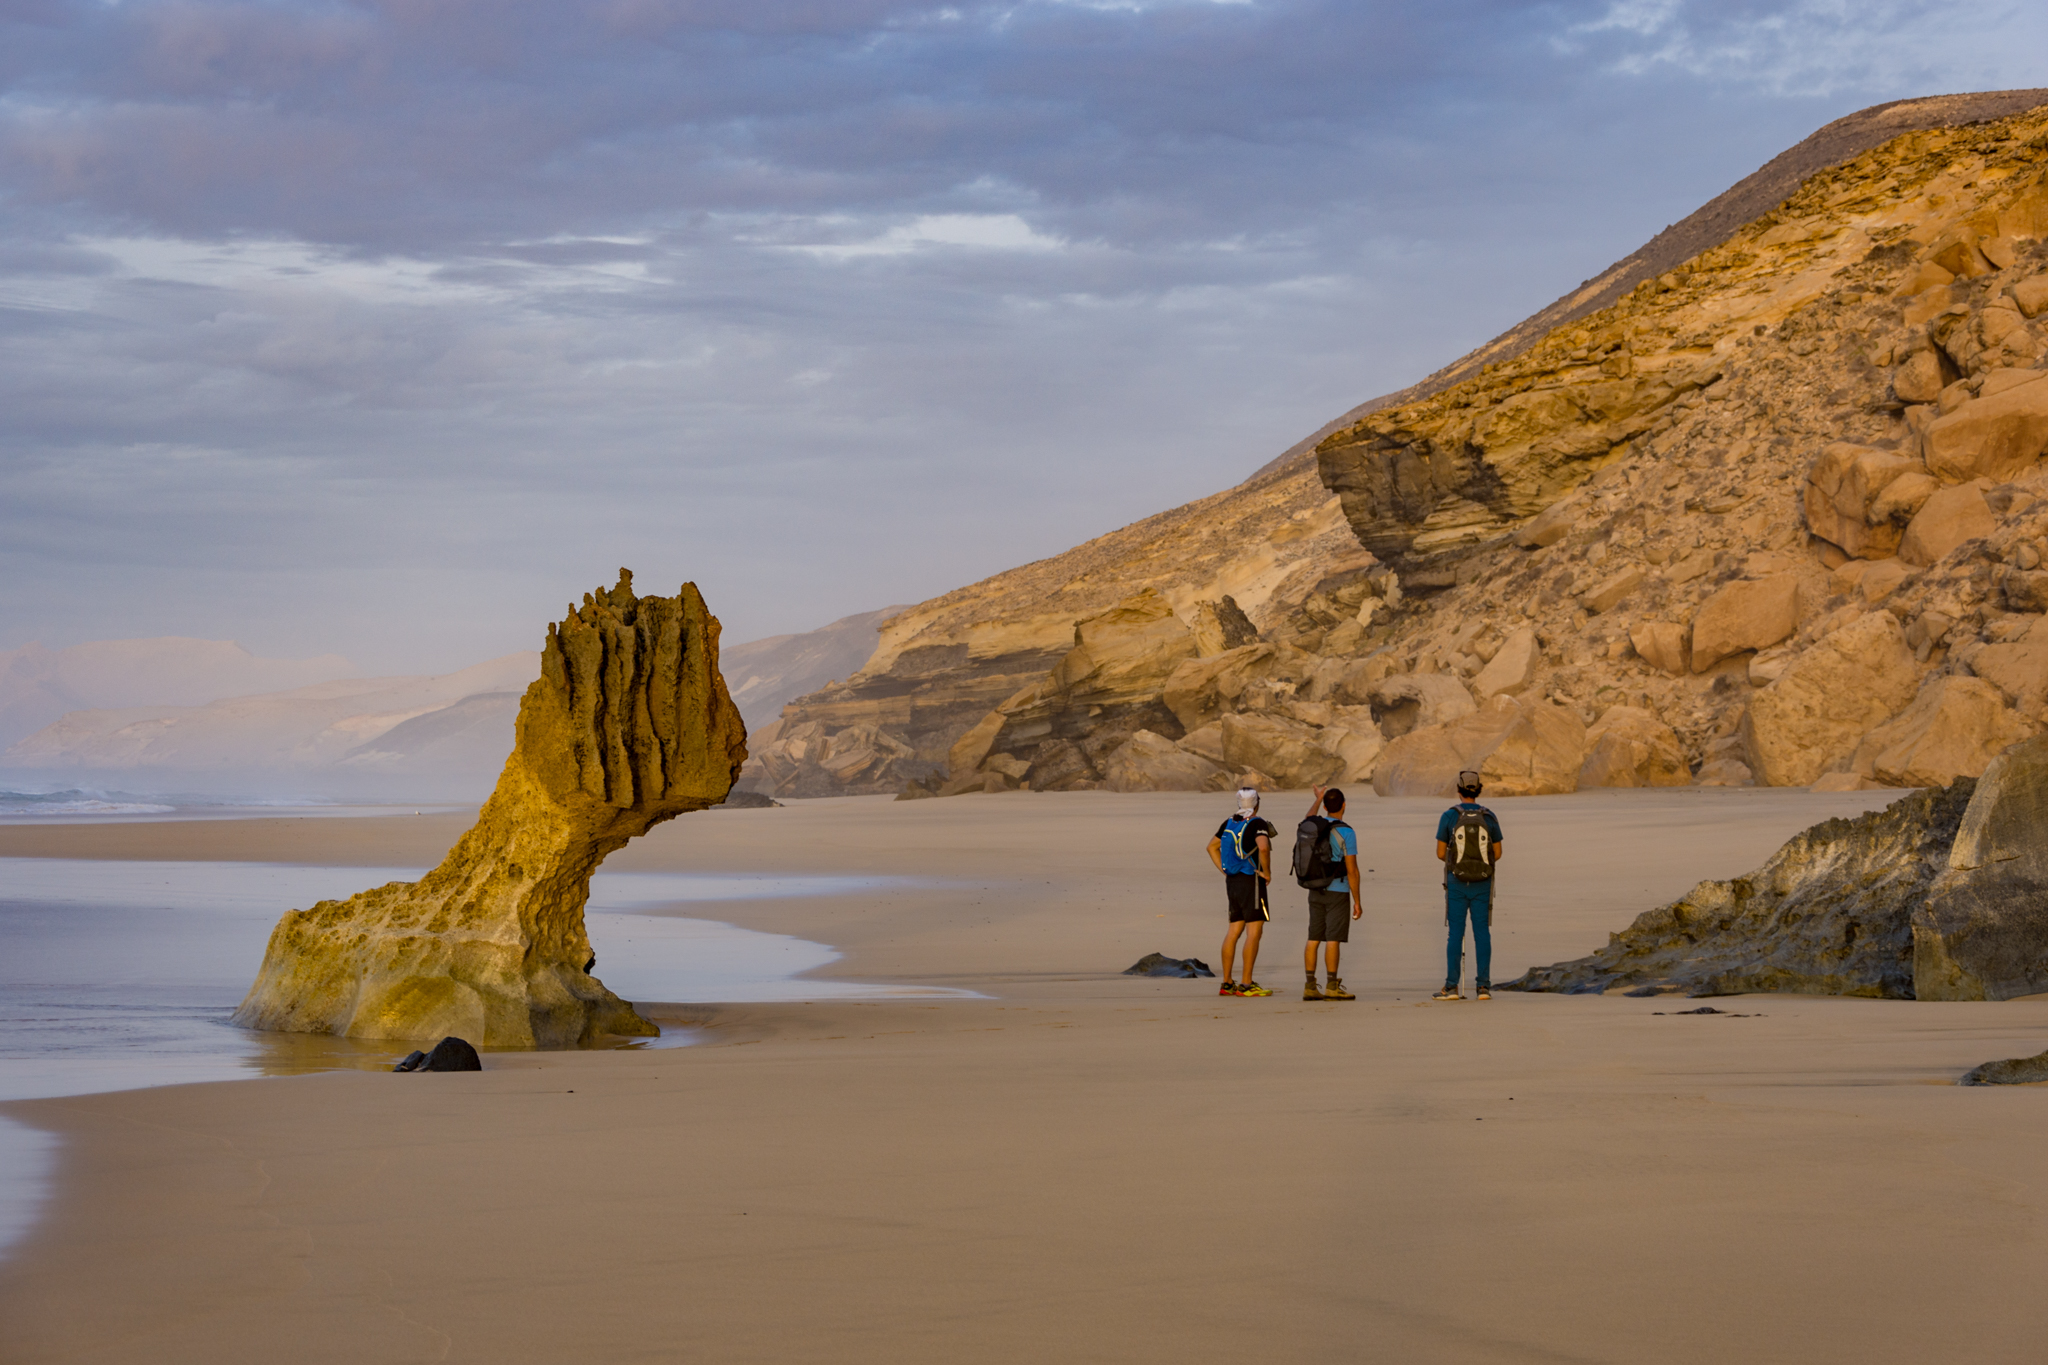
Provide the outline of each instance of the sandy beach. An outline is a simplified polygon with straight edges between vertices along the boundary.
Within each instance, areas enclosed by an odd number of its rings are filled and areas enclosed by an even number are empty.
[[[0,1360],[21,1361],[1103,1360],[1812,1361],[2033,1358],[2044,1325],[2038,1088],[1958,1089],[1952,1080],[1976,1062],[2042,1050],[2043,1003],[1947,1004],[1762,996],[1716,999],[1724,1015],[1680,1016],[1688,1000],[1529,996],[1433,1005],[1442,943],[1429,842],[1439,802],[1356,800],[1368,911],[1345,956],[1354,1003],[1299,1001],[1304,893],[1282,884],[1258,971],[1273,999],[1217,999],[1212,983],[1119,976],[1146,951],[1217,958],[1223,893],[1201,850],[1229,798],[1070,793],[902,803],[862,797],[684,817],[612,857],[606,870],[861,874],[927,880],[847,895],[735,903],[702,913],[835,946],[831,978],[966,988],[987,998],[772,1005],[668,1002],[646,1012],[703,1040],[660,1052],[492,1054],[481,1077],[342,1072],[16,1103],[0,1113],[62,1137],[59,1183],[39,1225],[0,1267]],[[1800,827],[1879,804],[1886,795],[1684,789],[1497,801],[1509,841],[1496,920],[1495,979],[1582,952],[1700,878],[1747,872]],[[417,865],[437,857],[466,815],[4,827],[0,856]],[[1306,798],[1282,793],[1265,813],[1289,829]]]

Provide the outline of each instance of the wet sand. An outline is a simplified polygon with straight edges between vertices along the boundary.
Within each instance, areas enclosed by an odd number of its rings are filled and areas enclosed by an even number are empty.
[[[2036,1292],[2048,1265],[2037,1151],[2047,1093],[1949,1084],[1979,1060],[2041,1051],[2048,1013],[2039,1000],[1987,1005],[1749,997],[1713,1001],[1730,1015],[1677,1016],[1687,1001],[1503,995],[1490,1003],[1428,1004],[1442,964],[1428,802],[1355,802],[1369,876],[1367,917],[1346,953],[1354,1004],[1299,1001],[1302,892],[1282,886],[1259,973],[1274,999],[1219,1000],[1212,983],[1117,976],[1147,950],[1216,959],[1223,896],[1201,850],[1228,797],[1019,794],[909,803],[857,799],[686,817],[614,856],[606,869],[929,876],[937,885],[691,911],[837,945],[846,955],[821,975],[969,987],[988,1000],[650,1007],[660,1021],[703,1026],[705,1044],[657,1053],[503,1054],[483,1076],[321,1075],[20,1103],[3,1112],[64,1137],[58,1190],[42,1223],[0,1268],[0,1360],[17,1361],[1101,1360],[1788,1361],[2033,1358],[2048,1315]],[[1498,802],[1509,844],[1496,923],[1496,979],[1579,952],[1703,876],[1746,872],[1799,827],[1875,803],[1869,794],[1673,791]],[[427,817],[0,829],[0,856],[195,858],[385,865],[430,861],[467,822]],[[1284,830],[1306,800],[1290,794],[1266,806]]]

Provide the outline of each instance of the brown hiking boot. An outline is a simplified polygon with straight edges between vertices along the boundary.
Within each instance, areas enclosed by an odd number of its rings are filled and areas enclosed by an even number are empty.
[[[1309,976],[1306,980],[1302,997],[1304,1001],[1316,1001],[1326,998],[1325,993],[1318,988],[1315,976]]]
[[[1333,975],[1328,978],[1321,991],[1322,998],[1332,1000],[1352,1000],[1357,998],[1344,987],[1339,977]]]

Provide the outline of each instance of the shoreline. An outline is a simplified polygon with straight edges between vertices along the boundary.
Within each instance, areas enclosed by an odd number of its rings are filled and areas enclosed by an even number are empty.
[[[905,803],[860,798],[678,819],[610,858],[605,870],[928,876],[948,885],[696,907],[734,924],[831,945],[833,978],[970,986],[991,999],[647,1006],[656,1022],[699,1031],[692,1046],[650,1052],[492,1053],[483,1076],[392,1077],[360,1072],[172,1087],[0,1105],[0,1116],[63,1135],[56,1189],[43,1219],[0,1267],[14,1360],[548,1360],[690,1353],[735,1360],[1180,1359],[1400,1354],[1433,1361],[1769,1357],[1851,1361],[1941,1354],[1960,1320],[1995,1359],[2021,1355],[2045,1326],[2030,1289],[2048,1265],[2033,1182],[2041,1094],[1953,1086],[1970,1064],[2040,1050],[2041,999],[1970,1005],[1751,995],[1715,1001],[1728,1015],[1679,1018],[1668,1000],[1504,995],[1489,1003],[1428,1004],[1441,954],[1425,851],[1439,802],[1353,802],[1369,874],[1366,918],[1345,955],[1351,1004],[1300,1002],[1301,893],[1281,885],[1259,971],[1275,998],[1219,1001],[1210,982],[1120,977],[1146,951],[1215,960],[1223,899],[1201,849],[1230,798],[1072,793]],[[1896,798],[1885,793],[1715,795],[1706,825],[1698,800],[1637,793],[1493,802],[1507,825],[1495,977],[1578,953],[1704,876],[1740,875],[1808,824]],[[321,822],[318,837],[273,820],[196,836],[210,860],[325,844],[331,865],[431,862],[429,817]],[[48,840],[65,857],[122,843],[103,829]],[[1280,793],[1263,812],[1285,831],[1307,796]],[[1871,1302],[1932,1300],[1939,1314],[1873,1315]],[[16,827],[0,830],[0,856],[23,856]]]

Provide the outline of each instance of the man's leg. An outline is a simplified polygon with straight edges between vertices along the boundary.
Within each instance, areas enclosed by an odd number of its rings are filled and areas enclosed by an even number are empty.
[[[1221,983],[1228,983],[1231,979],[1236,948],[1241,933],[1245,926],[1242,921],[1232,920],[1229,925],[1221,951]]]
[[[1454,881],[1446,887],[1446,914],[1447,936],[1445,982],[1447,987],[1456,987],[1461,980],[1462,954],[1465,931],[1466,907],[1457,885]]]
[[[1304,954],[1304,966],[1306,974],[1311,978],[1315,977],[1316,969],[1316,962],[1319,940],[1312,936],[1307,941]]]
[[[1244,964],[1241,982],[1247,984],[1254,980],[1254,967],[1265,923],[1258,921],[1252,921],[1244,925],[1245,932],[1243,936],[1244,950]]]
[[[1341,943],[1332,939],[1324,944],[1324,954],[1327,973],[1333,977],[1338,975]]]
[[[1490,931],[1492,882],[1476,883],[1472,889],[1470,906],[1476,959],[1476,984],[1482,989],[1490,987],[1491,936]]]

